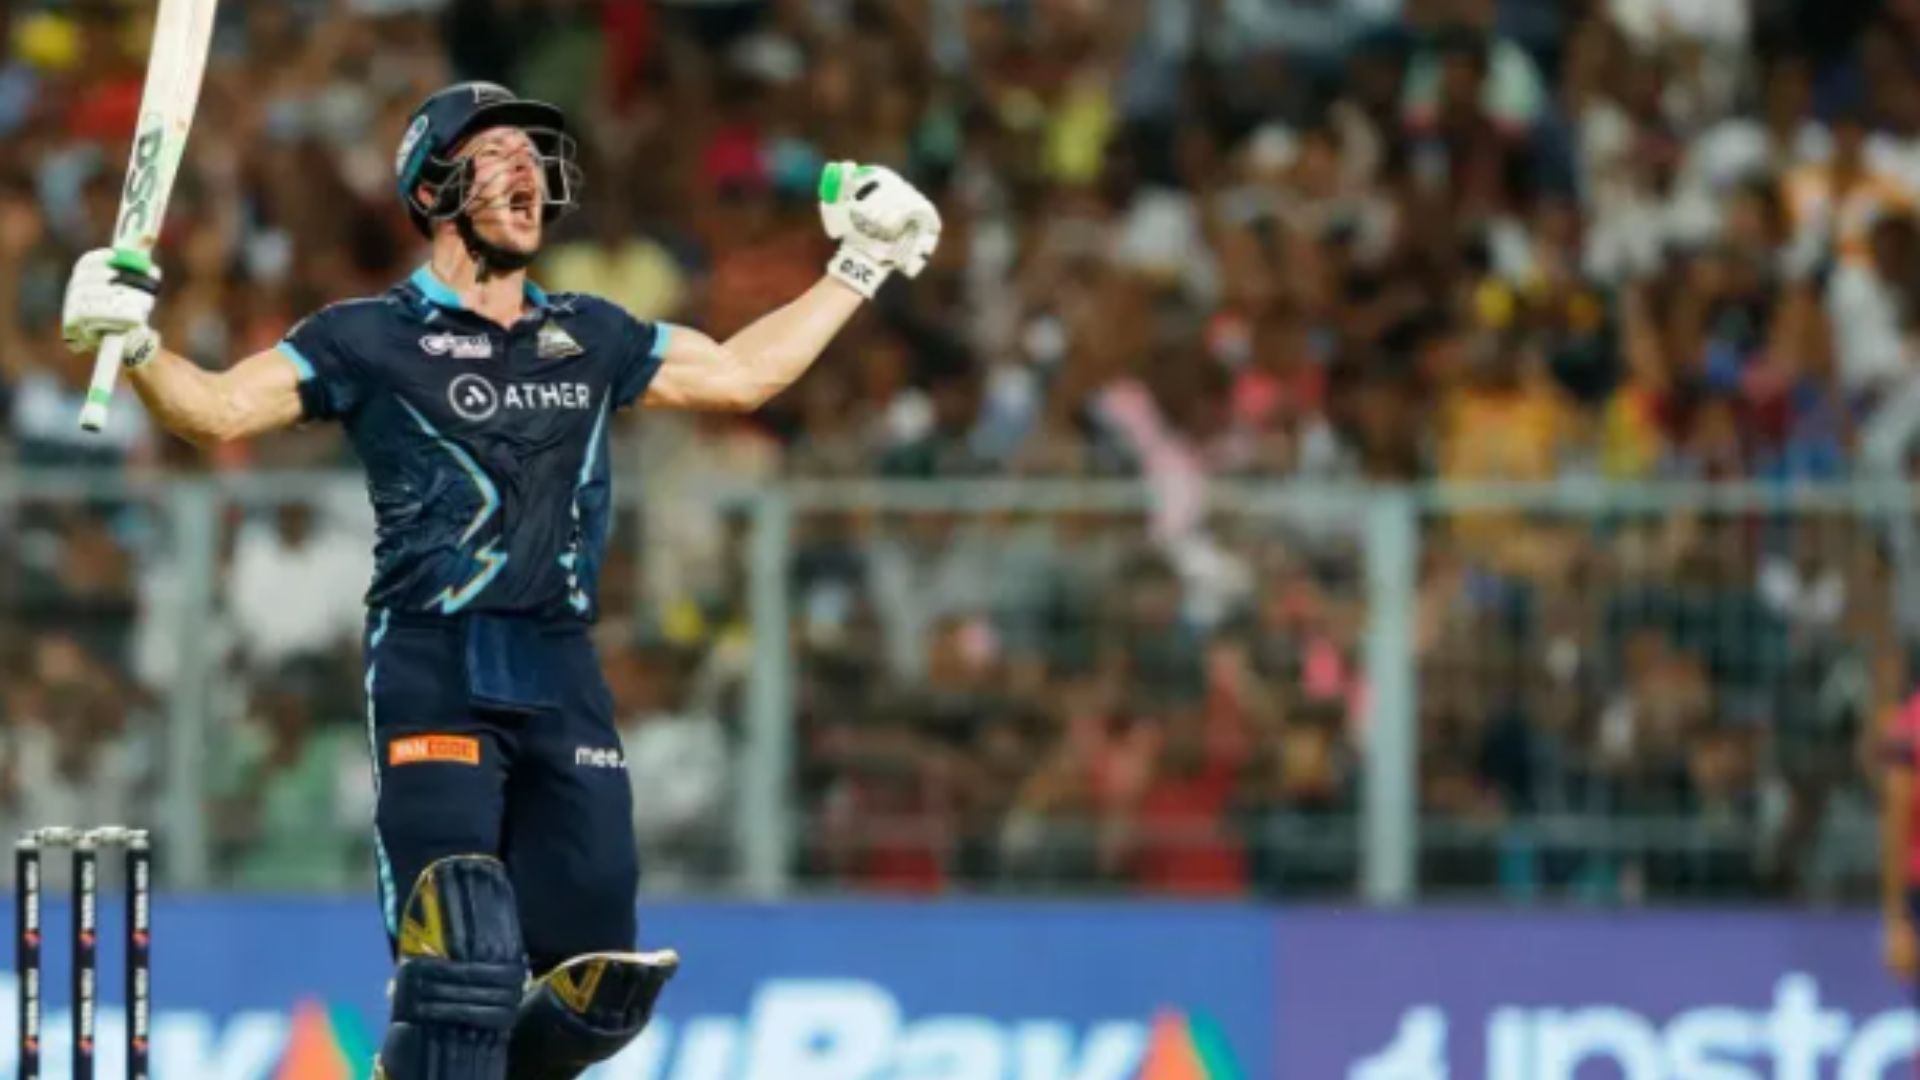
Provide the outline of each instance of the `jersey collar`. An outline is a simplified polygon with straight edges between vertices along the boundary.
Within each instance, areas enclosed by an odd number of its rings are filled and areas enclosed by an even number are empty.
[[[454,289],[436,276],[429,265],[423,264],[409,277],[409,281],[431,304],[453,310],[467,310]],[[538,310],[544,311],[550,307],[550,301],[547,293],[529,278],[525,282],[525,296],[529,303]]]

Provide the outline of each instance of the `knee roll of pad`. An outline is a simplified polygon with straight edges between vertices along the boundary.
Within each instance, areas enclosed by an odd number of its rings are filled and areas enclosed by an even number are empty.
[[[572,958],[539,980],[526,995],[513,1030],[507,1080],[573,1080],[591,1066],[615,1056],[646,1028],[659,994],[678,969],[679,957],[670,951],[651,953],[598,953]]]
[[[485,856],[461,856],[437,861],[423,870],[409,898],[399,932],[400,961],[394,981],[390,1024],[378,1060],[384,1075],[394,1080],[498,1080],[505,1076],[507,1043],[526,987],[527,967],[512,887],[500,861]]]
[[[411,1022],[455,1024],[482,1029],[510,1029],[522,999],[526,975],[524,964],[471,962],[429,957],[409,957],[402,960],[396,975],[392,1005],[393,1019]]]

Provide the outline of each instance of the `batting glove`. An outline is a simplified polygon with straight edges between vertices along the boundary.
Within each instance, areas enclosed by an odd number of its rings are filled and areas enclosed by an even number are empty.
[[[894,269],[912,278],[920,275],[938,247],[942,225],[938,211],[926,197],[891,169],[844,162],[829,165],[822,174],[819,196],[822,220],[829,237],[842,242],[828,266],[828,272],[870,300]]]
[[[79,353],[96,351],[104,338],[118,334],[127,336],[124,364],[131,367],[147,362],[158,349],[159,336],[148,327],[161,280],[158,268],[141,271],[114,265],[115,253],[110,249],[96,249],[80,257],[70,277],[63,302],[62,332],[69,349]]]

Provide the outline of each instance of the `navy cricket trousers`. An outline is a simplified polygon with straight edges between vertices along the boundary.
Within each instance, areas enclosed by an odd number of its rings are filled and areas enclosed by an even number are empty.
[[[632,797],[610,696],[585,624],[483,615],[443,617],[371,611],[364,645],[369,736],[377,786],[376,835],[380,899],[392,949],[402,908],[419,873],[436,859],[461,854],[491,854],[503,860],[514,885],[529,962],[536,976],[583,952],[630,950],[635,946],[638,869],[632,818]]]

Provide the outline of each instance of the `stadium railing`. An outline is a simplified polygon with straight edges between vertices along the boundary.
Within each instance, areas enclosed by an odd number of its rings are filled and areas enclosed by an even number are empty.
[[[687,780],[642,826],[655,888],[753,893],[898,888],[993,892],[1183,892],[1356,898],[1383,905],[1454,896],[1724,902],[1869,895],[1874,870],[1872,745],[1906,693],[1915,612],[1914,494],[1892,486],[1608,485],[1311,488],[1218,482],[1185,507],[1125,482],[794,483],[660,499],[641,482],[621,486],[600,631],[616,688],[649,694],[629,764]],[[119,773],[95,761],[49,794],[9,793],[5,814],[36,812],[26,801],[118,790],[130,816],[153,820],[166,886],[197,889],[274,880],[272,867],[241,875],[250,840],[225,819],[234,775],[220,753],[267,686],[325,687],[327,719],[355,724],[351,658],[301,674],[249,664],[228,597],[236,529],[286,505],[320,508],[316,522],[371,542],[360,480],[331,472],[180,478],[16,469],[0,476],[0,663],[6,664],[9,760],[116,745]],[[366,795],[343,783],[334,828],[352,831]],[[719,771],[704,784],[675,769],[688,760]]]

